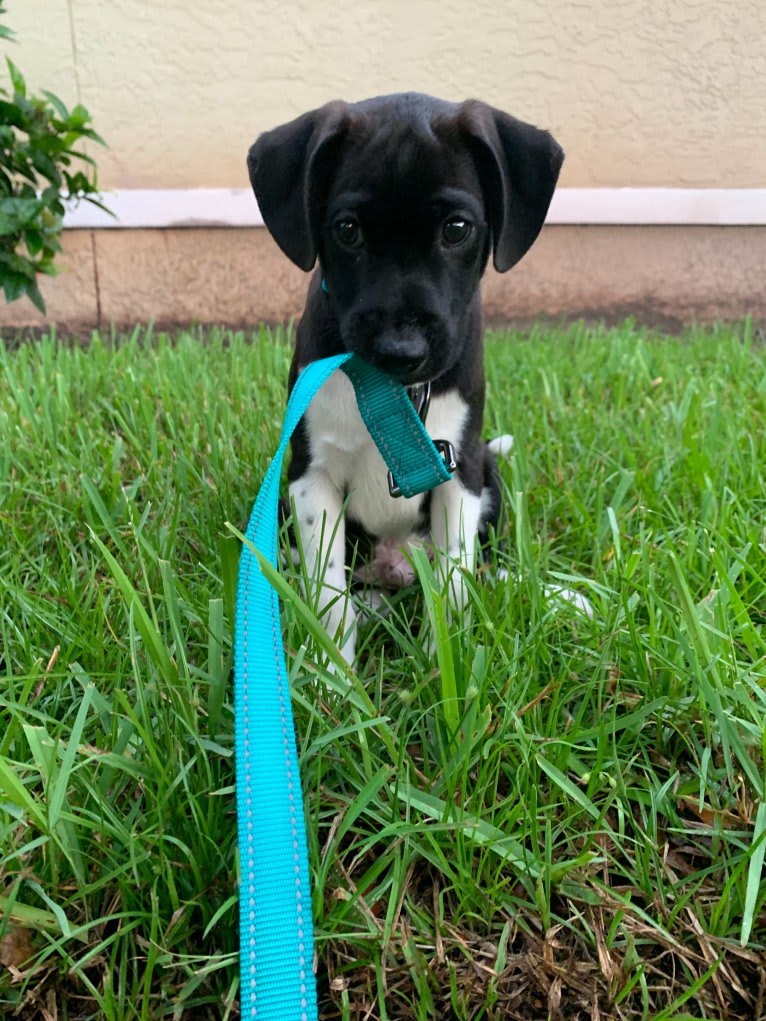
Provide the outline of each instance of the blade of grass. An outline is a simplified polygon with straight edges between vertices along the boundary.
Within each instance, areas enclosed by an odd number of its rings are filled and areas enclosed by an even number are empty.
[[[749,943],[758,902],[762,895],[762,882],[764,858],[766,851],[766,801],[761,801],[757,809],[751,848],[749,852],[749,863],[746,887],[745,904],[742,919],[740,944],[743,948]]]

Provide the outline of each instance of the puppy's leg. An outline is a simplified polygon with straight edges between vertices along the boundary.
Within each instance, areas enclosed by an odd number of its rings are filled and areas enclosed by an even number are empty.
[[[467,594],[463,571],[475,575],[477,538],[481,517],[481,495],[470,493],[455,476],[434,490],[431,500],[431,533],[434,549],[434,567],[437,578],[443,586],[449,579],[450,603],[454,613],[462,612],[467,602]]]
[[[341,654],[350,665],[354,662],[355,654],[356,626],[355,614],[347,595],[345,568],[345,527],[342,492],[322,470],[311,469],[289,486],[289,493],[295,508],[296,528],[299,532],[312,594],[316,596],[316,609],[329,634],[338,641]]]

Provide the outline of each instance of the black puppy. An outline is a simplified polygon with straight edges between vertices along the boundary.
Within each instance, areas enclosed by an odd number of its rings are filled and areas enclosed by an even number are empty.
[[[415,542],[430,542],[439,577],[446,578],[454,561],[473,573],[477,542],[498,519],[499,496],[493,452],[481,437],[484,400],[483,344],[479,284],[491,252],[498,271],[508,271],[532,245],[544,222],[564,155],[551,135],[475,100],[455,104],[411,92],[350,104],[335,101],[260,136],[248,154],[249,175],[266,225],[285,254],[306,272],[319,260],[299,326],[289,382],[291,389],[301,368],[319,358],[350,350],[422,394],[422,384],[430,384],[431,400],[425,427],[433,439],[450,441],[458,466],[451,480],[421,498],[395,499],[389,493],[386,467],[358,413],[351,384],[343,373],[335,373],[319,392],[294,435],[288,478],[307,564],[322,587],[318,604],[349,663],[355,655],[355,616],[346,599],[345,516],[379,543],[369,576],[387,586],[408,583],[413,575],[403,550]],[[464,594],[459,580],[453,584],[453,602],[460,608]]]

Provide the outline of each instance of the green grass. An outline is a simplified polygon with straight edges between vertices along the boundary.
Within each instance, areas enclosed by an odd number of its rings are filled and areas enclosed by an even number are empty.
[[[471,613],[429,659],[418,636],[424,605],[444,609],[427,561],[419,562],[420,586],[395,598],[392,613],[363,631],[360,677],[369,698],[328,699],[323,672],[312,666],[293,584],[284,615],[310,845],[322,1017],[345,1019],[749,1019],[766,1017],[765,732],[766,701],[766,356],[747,325],[665,337],[627,325],[612,331],[583,327],[489,336],[487,435],[513,431],[517,443],[502,468],[509,508],[503,547],[496,554],[517,580],[492,584],[489,570],[471,589]],[[0,1018],[223,1019],[238,1018],[231,644],[237,544],[226,523],[243,528],[279,432],[289,354],[284,337],[208,332],[171,338],[136,334],[80,348],[49,337],[0,354]],[[594,620],[544,591],[553,584],[575,589],[591,599]]]

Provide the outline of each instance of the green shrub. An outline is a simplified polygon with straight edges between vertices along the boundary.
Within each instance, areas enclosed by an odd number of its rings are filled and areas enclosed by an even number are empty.
[[[28,95],[25,79],[12,61],[6,58],[13,93],[0,86],[0,283],[8,303],[26,294],[40,311],[45,312],[45,304],[37,283],[38,274],[55,275],[54,257],[62,250],[59,242],[65,209],[64,200],[69,196],[81,198],[103,207],[94,197],[98,193],[96,167],[92,158],[75,148],[85,138],[103,145],[103,141],[90,126],[91,118],[87,110],[79,103],[69,112],[58,97],[47,91],[40,97]],[[0,24],[0,39],[11,39],[13,31]],[[0,17],[5,13],[0,0]]]

